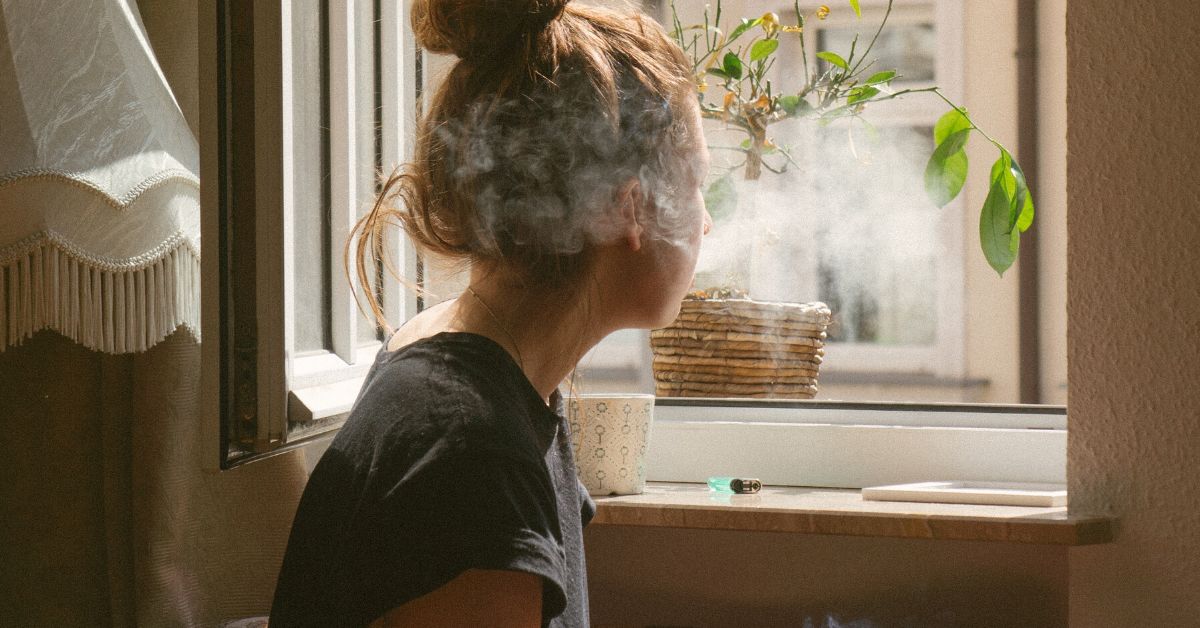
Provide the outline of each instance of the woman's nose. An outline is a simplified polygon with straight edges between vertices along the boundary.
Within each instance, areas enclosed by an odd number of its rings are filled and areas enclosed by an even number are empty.
[[[705,208],[703,219],[703,227],[702,232],[705,236],[710,232],[713,226],[713,220],[709,211]]]

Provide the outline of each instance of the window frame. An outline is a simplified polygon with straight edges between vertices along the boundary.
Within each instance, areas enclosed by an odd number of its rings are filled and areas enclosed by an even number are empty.
[[[287,426],[288,436],[315,436],[336,430],[344,420],[382,343],[360,341],[358,326],[371,324],[356,302],[350,284],[342,280],[344,267],[340,246],[331,246],[330,254],[332,351],[297,353],[291,334],[295,327],[295,276],[290,267],[284,272],[285,331],[289,357],[287,380],[288,395]],[[339,11],[330,10],[330,112],[331,164],[344,164],[331,172],[331,242],[344,242],[348,237],[363,203],[357,196],[356,182],[361,168],[375,168],[375,164],[361,164],[356,147],[358,124],[356,113],[362,92],[355,84],[357,47],[353,36],[356,6],[365,0],[345,0]],[[379,2],[379,70],[381,115],[379,162],[386,168],[403,163],[411,152],[413,124],[402,124],[403,120],[415,121],[417,89],[415,55],[406,2]],[[385,273],[381,298],[387,320],[404,320],[417,312],[416,298]],[[411,247],[399,242],[389,252],[399,274],[412,281],[417,258]],[[285,196],[283,212],[288,247],[293,242],[290,231],[295,228],[290,199]],[[290,148],[284,148],[285,191],[291,189]],[[284,87],[284,112],[290,111],[291,95]],[[285,259],[293,260],[294,250],[285,251]],[[285,48],[292,40],[284,34]]]
[[[658,399],[647,451],[647,479],[651,481],[704,482],[711,476],[751,476],[773,485],[851,488],[935,480],[1020,482],[1065,484],[1067,423],[1065,406],[794,401]]]
[[[211,340],[202,351],[203,404],[215,420],[206,425],[206,467],[225,469],[328,437],[341,425],[381,343],[360,343],[355,327],[364,320],[343,277],[341,247],[330,247],[332,351],[297,355],[294,344],[294,169],[292,69],[292,4],[281,0],[206,0],[200,7],[201,75],[213,80],[201,80],[202,142],[202,204],[216,209],[202,218],[204,335]],[[360,164],[355,150],[356,98],[366,97],[355,86],[355,6],[371,0],[331,0],[329,4],[329,67],[348,70],[330,73],[331,241],[344,241],[357,215],[356,184],[358,169],[376,164]],[[379,160],[385,164],[402,164],[411,149],[413,125],[401,122],[416,119],[417,65],[406,2],[378,2],[382,123]],[[416,300],[395,281],[384,286],[381,294],[389,320],[403,320],[416,312]],[[398,239],[391,251],[398,271],[408,278],[415,273],[415,255]]]
[[[351,350],[294,358],[289,324],[295,322],[290,297],[289,155],[290,95],[285,83],[291,53],[286,45],[291,5],[280,0],[203,0],[200,8],[202,204],[216,210],[203,212],[203,306],[202,385],[206,438],[205,467],[220,470],[328,439],[347,413],[377,345],[353,346],[354,333],[348,334]],[[851,488],[933,477],[1022,481],[1060,482],[1065,479],[1066,416],[1064,407],[876,404],[659,399],[647,471],[650,480],[703,481],[706,474],[751,472],[770,483]],[[422,78],[407,29],[407,3],[382,3],[381,51],[384,99],[397,104],[383,110],[383,163],[403,163],[412,141],[401,132],[401,120],[415,120]],[[392,281],[385,288],[385,312],[391,321],[403,320],[419,309],[416,297]],[[225,449],[232,422],[251,418],[253,452],[234,458]],[[413,248],[398,240],[393,250],[402,273],[412,280],[419,272]],[[304,411],[326,422],[324,429],[288,430],[289,419]],[[241,30],[228,28],[231,11],[248,11],[255,18]],[[252,220],[248,232],[233,234],[232,227],[245,224],[247,213]],[[252,87],[241,92],[231,89],[230,80]],[[952,452],[942,459],[927,452]],[[239,337],[239,324],[250,330]]]

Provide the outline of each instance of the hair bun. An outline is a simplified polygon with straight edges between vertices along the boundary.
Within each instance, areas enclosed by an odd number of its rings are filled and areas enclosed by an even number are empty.
[[[526,35],[539,33],[560,16],[570,0],[415,0],[411,10],[412,28],[419,44],[429,51],[437,53],[451,53],[463,59],[476,59],[485,58],[517,43]]]

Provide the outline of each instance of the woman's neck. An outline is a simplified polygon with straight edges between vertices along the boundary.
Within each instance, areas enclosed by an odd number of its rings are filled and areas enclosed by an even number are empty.
[[[461,331],[479,334],[496,342],[512,356],[544,401],[548,401],[553,392],[575,367],[584,354],[612,330],[596,323],[604,319],[588,308],[596,300],[584,288],[569,290],[532,290],[520,287],[517,281],[498,272],[487,273],[473,271],[468,290],[438,313],[441,321],[432,326],[439,331]]]
[[[512,355],[542,398],[548,402],[552,393],[591,348],[612,330],[596,328],[594,322],[603,319],[588,310],[594,299],[583,287],[553,291],[533,291],[521,288],[516,281],[497,273],[473,275],[469,290],[458,299],[458,311],[467,330],[490,337]]]

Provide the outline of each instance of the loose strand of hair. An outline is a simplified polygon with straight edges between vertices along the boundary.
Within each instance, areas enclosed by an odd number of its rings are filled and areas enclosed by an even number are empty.
[[[373,319],[388,334],[394,329],[387,319],[379,298],[380,287],[376,268],[382,263],[388,274],[409,290],[420,296],[425,294],[424,288],[405,277],[390,260],[386,252],[387,228],[393,225],[388,219],[394,217],[400,220],[400,231],[412,237],[413,233],[405,227],[405,213],[388,206],[391,199],[398,198],[408,207],[412,207],[414,184],[412,175],[397,167],[383,182],[370,211],[356,221],[345,243],[343,251],[343,266],[346,281],[350,283],[357,308],[366,317]],[[357,279],[357,284],[351,280],[351,266]],[[353,250],[353,265],[350,259]]]

